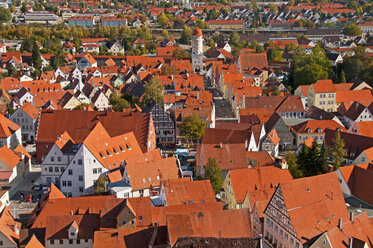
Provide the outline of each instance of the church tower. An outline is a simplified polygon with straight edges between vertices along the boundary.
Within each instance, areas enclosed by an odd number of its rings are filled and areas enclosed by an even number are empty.
[[[203,40],[202,31],[201,29],[197,27],[194,31],[193,33],[192,40],[192,66],[194,73],[200,74],[204,74],[203,53]]]

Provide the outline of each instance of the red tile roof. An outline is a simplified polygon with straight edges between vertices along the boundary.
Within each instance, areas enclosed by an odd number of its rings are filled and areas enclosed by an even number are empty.
[[[0,114],[0,138],[6,138],[10,137],[13,133],[20,129],[20,126],[19,126],[4,116]]]
[[[175,179],[179,178],[179,169],[175,157],[169,157],[167,158],[159,159],[157,160],[145,161],[138,163],[127,163],[126,170],[128,174],[131,187],[133,191],[147,189],[151,187],[160,186],[161,180],[171,179]]]
[[[172,247],[179,237],[208,237],[231,238],[240,238],[244,237],[251,238],[253,237],[250,214],[247,209],[236,209],[232,210],[206,211],[195,213],[171,213],[167,214],[167,220],[169,239]]]
[[[276,187],[279,183],[291,181],[292,177],[288,170],[283,170],[279,168],[272,166],[259,166],[255,168],[246,168],[231,170],[228,173],[232,184],[233,190],[234,195],[237,203],[242,203],[247,193],[249,194],[250,207],[253,207],[254,202],[264,200],[269,200]]]
[[[243,53],[245,54],[240,54],[239,61],[240,59],[241,71],[241,72],[248,71],[252,70],[254,67],[260,69],[264,68],[268,68],[268,64],[267,55],[266,53]]]
[[[201,203],[216,202],[215,195],[209,180],[192,181],[188,178],[182,178],[174,180],[168,180],[161,186],[163,187],[166,199],[166,205],[169,206],[186,204],[195,203]]]
[[[111,137],[121,135],[133,131],[137,141],[140,145],[143,151],[143,152],[147,151],[148,131],[151,119],[149,114],[143,113],[131,113],[111,112],[89,111],[82,111],[76,110],[72,111],[64,110],[56,110],[54,111],[42,111],[39,121],[39,125],[36,138],[37,142],[54,142],[56,138],[64,132],[67,131],[74,140],[75,142],[80,143],[84,141],[98,121],[100,121]],[[126,125],[122,125],[122,123],[126,123]]]
[[[345,203],[344,198],[336,173],[334,172],[326,174],[294,180],[284,183],[280,183],[279,189],[282,193],[287,211],[292,225],[301,242],[304,243],[330,229],[337,226],[340,217],[343,222],[349,220],[349,215]]]

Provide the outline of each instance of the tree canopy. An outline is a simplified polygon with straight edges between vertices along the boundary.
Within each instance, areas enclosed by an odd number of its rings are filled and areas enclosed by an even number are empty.
[[[180,126],[179,125],[180,135],[183,136],[188,142],[192,142],[193,140],[197,140],[202,138],[204,133],[205,126],[206,126],[205,122],[201,119],[200,119],[198,115],[194,112],[192,115],[185,118]]]
[[[346,26],[345,26],[343,30],[343,34],[347,35],[348,36],[358,36],[362,34],[362,30],[360,28],[357,24],[351,24]]]
[[[344,142],[341,138],[339,130],[338,133],[337,131],[335,137],[333,140],[333,144],[330,148],[330,157],[331,163],[334,167],[335,171],[337,169],[344,164],[344,156],[346,151]]]
[[[294,88],[298,87],[299,85],[316,83],[315,82],[320,79],[326,79],[330,78],[332,65],[330,61],[326,56],[324,51],[321,47],[317,45],[312,50],[311,54],[307,55],[304,49],[298,47],[295,51],[293,58],[293,64],[290,77],[290,84],[294,86]]]
[[[124,108],[125,109],[130,108],[130,105],[127,100],[126,100],[119,94],[114,93],[110,96],[109,100],[110,104],[115,112],[122,112]]]
[[[164,87],[162,83],[160,81],[159,77],[154,77],[147,82],[146,82],[144,87],[145,89],[145,95],[143,100],[144,106],[145,106],[150,99],[156,100],[155,101],[159,104],[157,105],[162,106],[163,100],[163,93]]]
[[[220,190],[223,183],[223,180],[221,175],[221,171],[217,162],[215,158],[213,157],[214,158],[209,157],[208,161],[205,167],[205,179],[209,179],[213,189],[215,193],[216,194],[220,193]]]

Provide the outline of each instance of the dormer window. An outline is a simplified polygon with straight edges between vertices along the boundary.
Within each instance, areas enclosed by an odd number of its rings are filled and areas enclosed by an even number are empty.
[[[317,130],[318,133],[321,133],[322,131],[321,127],[320,129],[319,127]]]
[[[311,133],[312,130],[309,128],[307,130],[308,133]]]

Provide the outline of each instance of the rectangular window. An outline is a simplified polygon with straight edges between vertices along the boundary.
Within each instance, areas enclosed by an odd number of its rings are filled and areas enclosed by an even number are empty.
[[[60,162],[61,162],[62,158],[61,160],[61,157],[57,157],[57,161]]]
[[[68,171],[68,175],[73,175],[73,173],[72,169],[69,169]]]
[[[59,243],[62,244],[63,244],[63,240],[61,239]]]
[[[54,162],[54,157],[51,157],[51,162]]]
[[[59,172],[59,167],[55,167],[55,172]]]
[[[69,240],[69,244],[73,244],[73,240]]]
[[[80,240],[78,238],[76,241],[77,244],[80,244]]]
[[[53,167],[49,167],[49,172],[53,172]]]
[[[67,184],[70,188],[72,185],[72,181],[67,181]]]
[[[82,159],[78,159],[78,165],[82,165],[83,163],[82,164]]]
[[[67,186],[66,181],[62,181],[62,186],[66,186],[66,184]]]
[[[81,175],[79,175],[78,179],[79,181],[83,181],[83,176]]]
[[[65,168],[63,167],[60,168],[62,173],[63,171],[64,173]]]
[[[99,168],[97,169],[98,173],[102,173],[102,168]]]
[[[97,174],[97,168],[93,168],[93,174]]]
[[[79,192],[83,193],[82,192],[84,191],[83,187],[79,187]]]
[[[54,244],[54,240],[50,240],[50,244]]]

